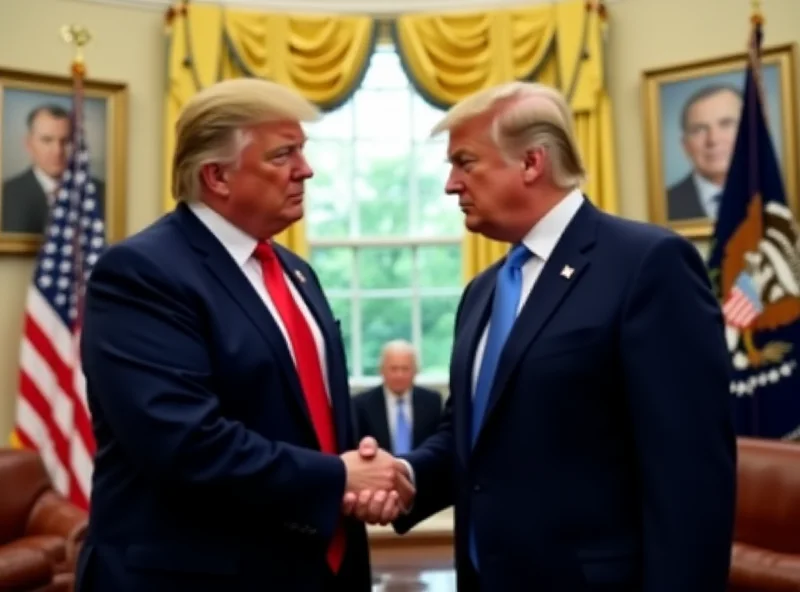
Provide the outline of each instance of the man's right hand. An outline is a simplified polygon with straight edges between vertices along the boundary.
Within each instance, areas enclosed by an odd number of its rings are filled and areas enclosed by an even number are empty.
[[[407,465],[379,448],[374,438],[368,437],[361,440],[358,451],[351,451],[340,456],[345,464],[347,475],[346,490],[342,506],[343,512],[370,523],[386,524],[396,519],[399,514],[409,508],[413,500],[415,493]]]

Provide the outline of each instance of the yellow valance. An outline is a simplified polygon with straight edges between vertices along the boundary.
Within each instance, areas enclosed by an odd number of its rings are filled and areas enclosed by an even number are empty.
[[[186,101],[202,88],[224,79],[247,76],[269,79],[293,88],[324,109],[331,110],[345,102],[357,87],[374,47],[376,26],[372,19],[364,16],[293,15],[233,10],[211,5],[190,5],[183,8],[171,24],[166,100],[164,201],[167,211],[173,207],[170,172],[175,139],[174,128],[179,112]],[[308,254],[303,224],[296,224],[277,239],[302,255]]]
[[[414,85],[427,100],[443,108],[447,107],[473,93],[494,85],[515,80],[535,80],[561,89],[569,99],[574,115],[576,133],[589,176],[584,192],[600,207],[609,212],[617,212],[617,192],[610,106],[604,83],[604,48],[605,20],[595,4],[575,0],[531,7],[507,9],[481,13],[469,12],[436,15],[424,14],[402,16],[397,19],[393,33],[405,67]],[[469,280],[504,254],[508,247],[468,233],[464,243],[464,276]]]

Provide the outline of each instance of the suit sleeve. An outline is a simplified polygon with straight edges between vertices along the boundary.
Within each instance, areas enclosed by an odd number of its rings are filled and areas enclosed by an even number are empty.
[[[97,263],[88,285],[82,340],[82,359],[90,397],[128,457],[154,479],[216,490],[265,512],[274,512],[279,520],[312,525],[323,538],[331,535],[338,519],[345,486],[345,467],[340,457],[268,439],[223,416],[215,384],[207,339],[202,333],[205,322],[198,306],[192,304],[192,295],[180,289],[157,264],[124,246],[110,249]]]
[[[416,493],[413,507],[408,514],[402,516],[393,523],[395,530],[403,535],[420,522],[454,504],[455,500],[455,482],[454,467],[455,443],[453,419],[453,410],[454,398],[451,390],[443,409],[440,422],[437,431],[424,441],[422,445],[403,458],[411,465]],[[463,310],[463,305],[472,284],[471,281],[464,290],[456,312],[455,323],[455,339],[457,339]]]
[[[705,268],[694,246],[679,237],[672,236],[656,243],[643,259],[624,312],[621,336],[621,354],[633,426],[642,497],[643,553],[643,592],[703,592],[726,589],[731,549],[735,506],[736,453],[729,394],[731,371],[720,308],[711,291]]]

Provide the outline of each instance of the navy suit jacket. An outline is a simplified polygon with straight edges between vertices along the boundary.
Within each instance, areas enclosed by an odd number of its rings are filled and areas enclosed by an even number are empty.
[[[465,290],[458,310],[450,379],[451,391],[440,432],[407,457],[415,472],[417,496],[412,512],[394,525],[399,532],[455,503],[456,559],[460,584],[466,589],[477,578],[483,590],[555,592],[722,592],[726,590],[735,506],[735,442],[729,400],[730,365],[719,306],[712,293],[702,261],[691,243],[664,229],[605,215],[585,200],[554,249],[517,319],[502,354],[483,425],[474,447],[470,444],[472,367],[476,346],[489,317],[498,263],[475,278]],[[474,575],[468,553],[468,533],[471,527],[476,534],[479,573]],[[566,265],[574,270],[571,275],[562,273]]]
[[[98,260],[88,285],[81,349],[89,403],[97,445],[88,538],[78,559],[77,592],[166,592],[296,590],[321,590],[329,574],[324,553],[340,516],[346,475],[339,456],[321,454],[287,344],[268,310],[228,252],[184,204],[140,233],[112,247]],[[317,321],[325,340],[329,381],[340,452],[356,446],[341,334],[313,271],[301,258],[278,246],[276,252]],[[347,559],[341,587],[360,592],[372,589],[364,524],[347,518]]]
[[[375,438],[381,448],[389,451],[393,451],[393,442],[389,425],[384,389],[382,385],[366,391],[355,396],[353,401],[360,438],[371,436]],[[413,413],[412,442],[412,447],[416,448],[430,436],[435,433],[441,419],[442,405],[442,396],[437,392],[418,386],[414,386],[411,396]]]

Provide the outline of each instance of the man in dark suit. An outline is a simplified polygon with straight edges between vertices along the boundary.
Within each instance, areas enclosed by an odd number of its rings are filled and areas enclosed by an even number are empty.
[[[256,79],[234,79],[208,87],[189,100],[177,123],[172,189],[179,200],[176,210],[134,236],[110,248],[95,265],[87,290],[81,353],[97,447],[88,534],[78,562],[77,592],[253,592],[266,590],[370,591],[371,579],[365,525],[344,515],[346,496],[376,490],[383,522],[396,516],[398,495],[388,452],[367,462],[354,450],[355,438],[341,334],[313,270],[300,258],[271,239],[303,216],[304,181],[313,174],[301,151],[306,140],[299,122],[317,117],[317,110],[302,97],[276,84]]]
[[[418,491],[411,512],[394,522],[399,533],[454,503],[456,560],[459,591],[622,592],[723,592],[726,588],[733,528],[735,485],[735,443],[729,404],[730,367],[721,315],[698,252],[687,240],[665,229],[612,216],[595,208],[579,191],[584,173],[566,101],[560,93],[546,86],[520,82],[489,89],[453,107],[435,131],[449,131],[449,157],[453,165],[445,191],[457,195],[469,230],[510,245],[509,254],[473,279],[466,287],[457,311],[449,397],[439,432],[395,465],[412,476]]]
[[[442,397],[438,392],[414,385],[417,368],[416,354],[413,345],[402,339],[386,343],[382,351],[380,368],[384,383],[355,396],[353,400],[360,437],[373,436],[380,447],[396,455],[405,454],[417,447],[428,437],[435,432],[441,417]]]
[[[71,123],[70,114],[58,105],[42,105],[32,110],[28,115],[27,122],[28,133],[25,146],[30,158],[31,166],[21,173],[4,181],[1,194],[0,228],[7,233],[42,234],[45,230],[50,210],[67,164],[71,138]],[[104,206],[105,184],[97,178],[92,179],[99,208]]]
[[[677,221],[699,218],[716,219],[718,208],[735,142],[742,105],[741,93],[734,87],[722,85],[713,85],[702,88],[691,96],[683,107],[681,115],[682,145],[687,157],[692,162],[692,172],[667,189],[668,220]]]

